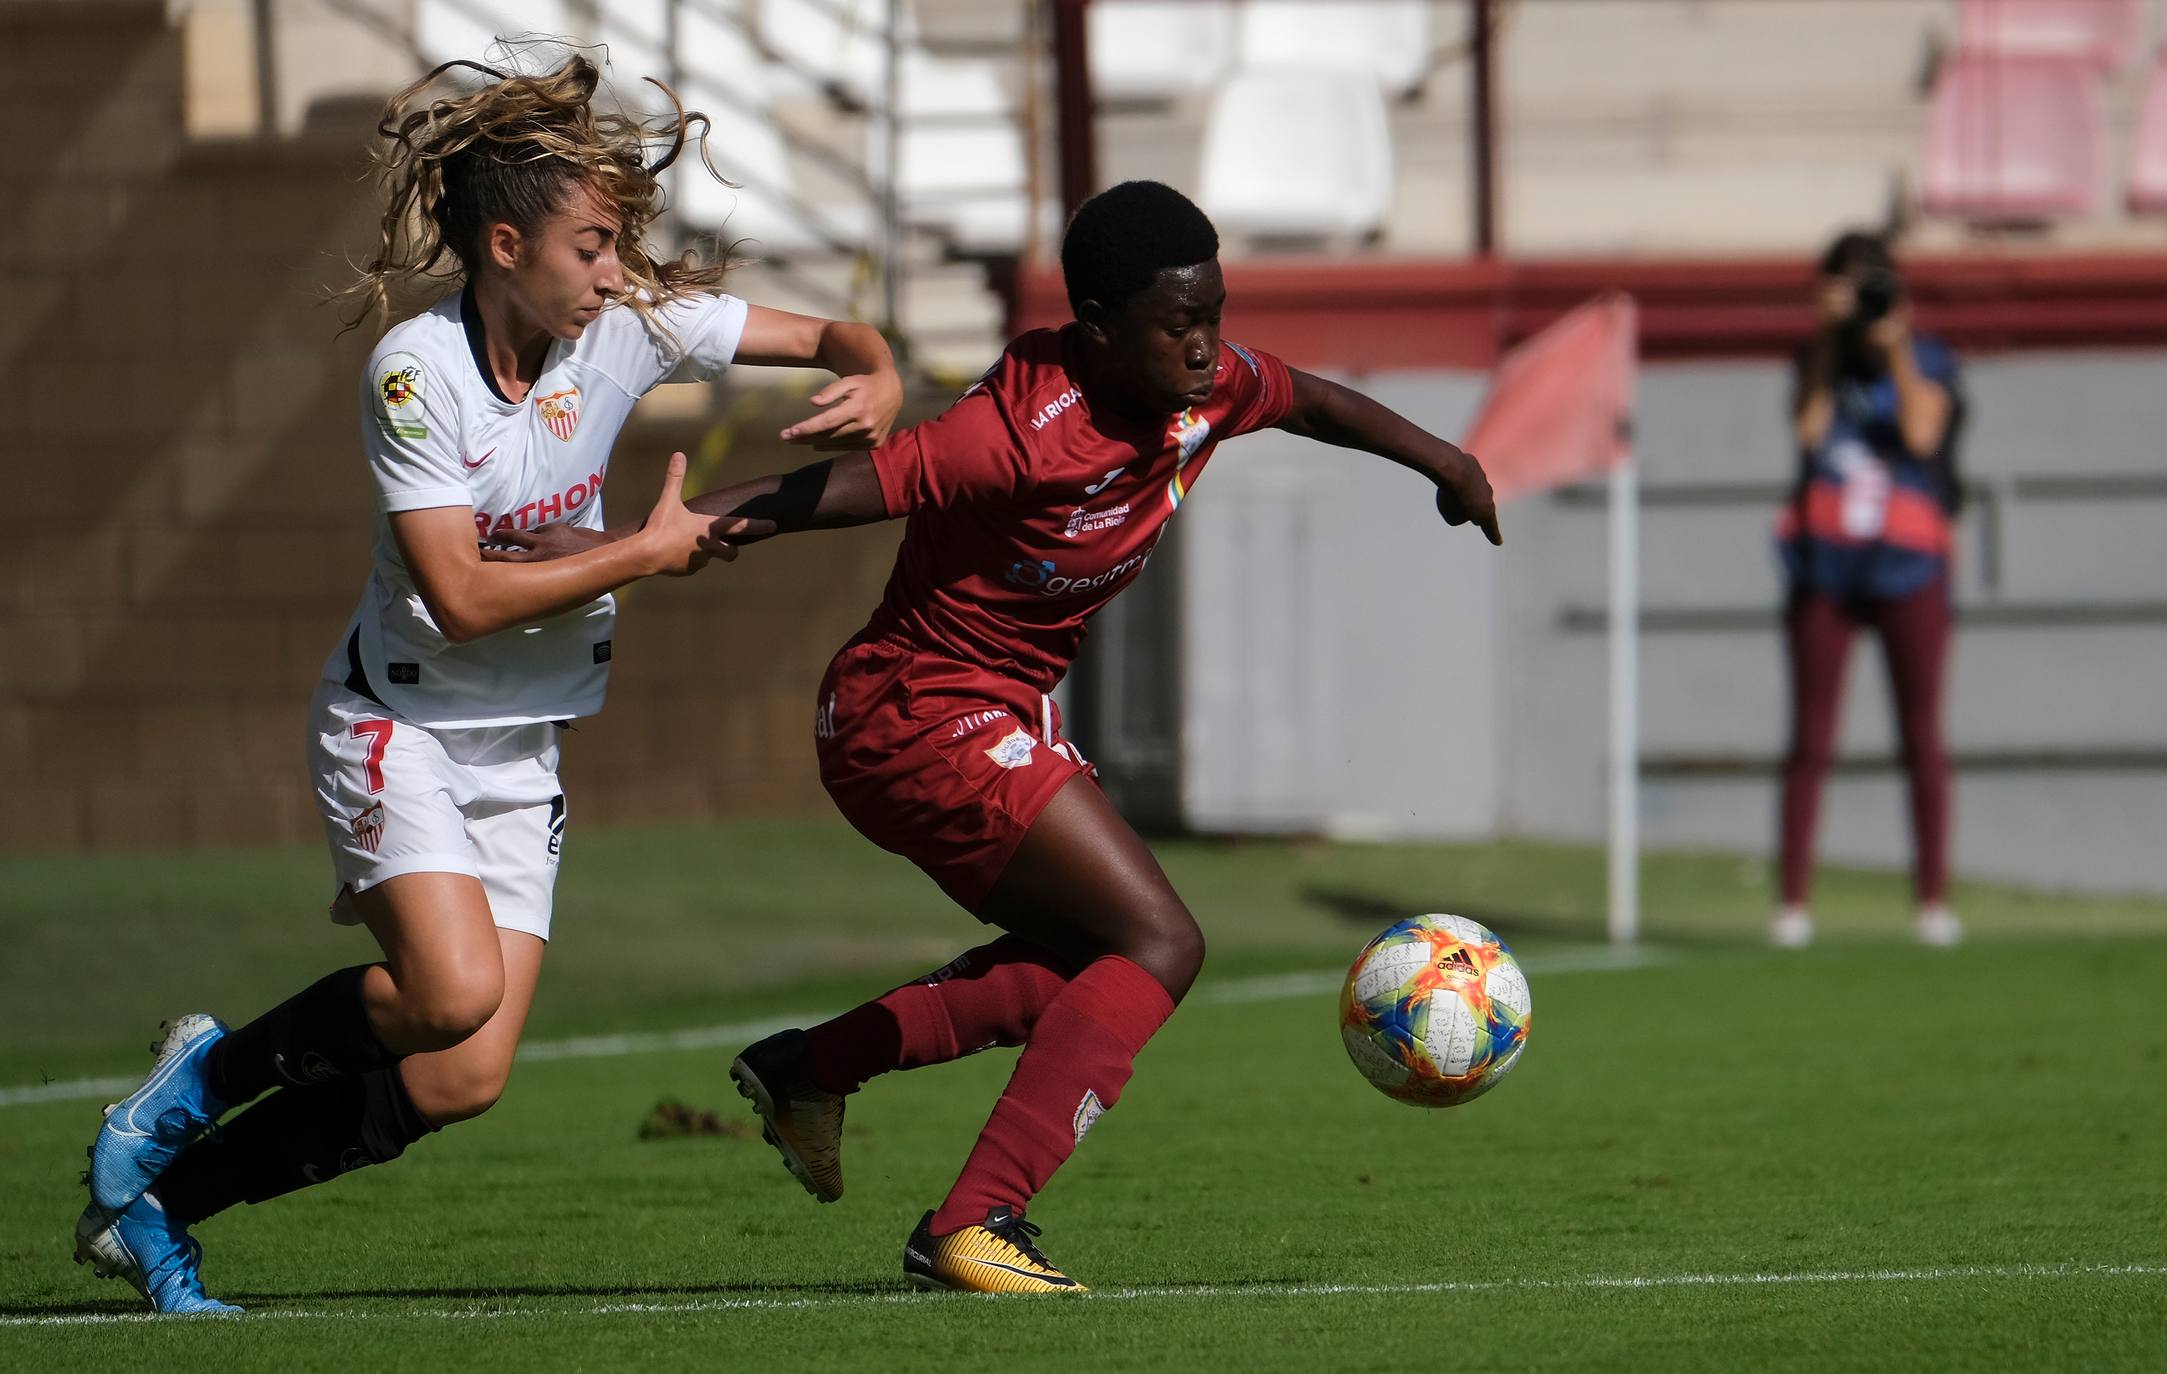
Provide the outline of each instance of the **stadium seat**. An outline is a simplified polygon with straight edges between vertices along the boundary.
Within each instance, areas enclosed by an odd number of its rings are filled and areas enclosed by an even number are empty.
[[[680,93],[686,107],[709,115],[707,157],[734,186],[721,185],[690,150],[674,170],[673,199],[688,225],[732,239],[748,239],[747,251],[757,256],[790,255],[822,248],[822,238],[790,202],[799,189],[778,123],[771,116],[767,73],[741,32],[686,12],[682,48],[684,81]]]
[[[605,9],[598,11],[591,36],[601,46],[605,80],[614,87],[620,99],[643,110],[667,110],[668,102],[644,78],[672,81],[674,54],[670,51],[669,0],[616,0]]]
[[[1246,70],[1292,70],[1349,69],[1373,73],[1390,95],[1405,95],[1417,89],[1432,68],[1433,44],[1430,6],[1420,0],[1350,0],[1321,6],[1310,0],[1248,0],[1241,8],[1240,67]]]
[[[748,240],[746,251],[758,256],[788,256],[827,248],[826,241],[792,200],[797,188],[779,126],[771,116],[772,94],[767,67],[742,27],[710,9],[678,6],[675,53],[670,52],[669,0],[615,0],[599,14],[595,35],[606,46],[607,76],[621,99],[649,115],[667,114],[670,102],[643,77],[673,81],[685,108],[709,116],[706,154],[735,187],[723,185],[701,165],[699,148],[690,148],[664,178],[670,202],[685,225],[695,231]],[[863,212],[841,217],[862,233]],[[845,224],[832,224],[828,233],[841,237]]]
[[[990,61],[943,58],[915,50],[904,55],[898,103],[898,195],[905,220],[940,230],[963,251],[990,255],[1012,251],[1022,238],[1027,167],[1014,104],[1002,87],[996,65]],[[867,166],[878,167],[884,158],[879,122],[871,121],[867,131]]]
[[[415,44],[432,64],[458,59],[489,61],[503,59],[504,52],[494,47],[501,39],[533,36],[554,37],[569,32],[565,5],[559,0],[419,0],[414,16]]]
[[[1929,113],[1923,183],[1923,206],[1929,214],[1987,222],[2038,221],[2084,216],[2096,210],[2104,176],[2105,113],[2096,71],[2083,59],[1985,58],[1959,56],[1945,66],[1935,86]]]
[[[1235,6],[1227,0],[1157,3],[1146,0],[1105,0],[1087,6],[1087,53],[1094,95],[1103,101],[1167,101],[1216,89],[1231,60],[1235,46]]]
[[[882,88],[885,38],[889,0],[759,0],[758,29],[760,40],[790,77],[833,89],[859,105],[870,105]],[[907,45],[916,44],[917,26],[914,10],[906,0],[901,9],[901,41]]]
[[[1255,238],[1362,239],[1380,231],[1390,210],[1393,191],[1393,159],[1383,95],[1375,75],[1356,71],[1261,71],[1241,73],[1226,85],[1213,106],[1205,135],[1199,199],[1224,231]]]
[[[1880,0],[1748,0],[1713,3],[1691,0],[1620,4],[1617,0],[1537,0],[1512,6],[1498,53],[1500,88],[1510,92],[1513,128],[1532,118],[1583,120],[1638,116],[1654,108],[1675,112],[1796,109],[1795,121],[1810,131],[1816,126],[1803,112],[1896,113],[1911,111],[1923,51],[1935,30],[1933,6]],[[1839,135],[1854,125],[1834,125]]]
[[[2105,71],[2126,68],[2138,50],[2141,16],[2139,0],[1962,0],[1958,18],[1957,52],[1966,56],[2062,58],[2080,60]]]
[[[2150,215],[2167,214],[2167,59],[2150,73],[2139,109],[2134,134],[2134,150],[2129,175],[2127,201],[2130,212]]]

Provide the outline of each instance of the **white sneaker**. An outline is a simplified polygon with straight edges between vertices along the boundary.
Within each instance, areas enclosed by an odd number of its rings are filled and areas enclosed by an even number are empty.
[[[1945,905],[1937,905],[1920,909],[1915,919],[1914,932],[1916,940],[1923,945],[1938,947],[1949,947],[1961,943],[1964,937],[1964,930],[1961,922]]]
[[[1770,944],[1778,948],[1795,949],[1809,947],[1814,937],[1814,926],[1810,914],[1805,908],[1793,906],[1782,909],[1772,920],[1769,931]]]

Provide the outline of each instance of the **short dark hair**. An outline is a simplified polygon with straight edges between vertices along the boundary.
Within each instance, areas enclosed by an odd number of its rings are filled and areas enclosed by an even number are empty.
[[[1884,236],[1859,230],[1842,233],[1825,251],[1819,263],[1819,272],[1824,275],[1839,275],[1858,269],[1887,272],[1896,271],[1896,264]]]
[[[1112,310],[1151,286],[1161,271],[1189,267],[1216,259],[1220,240],[1208,217],[1182,193],[1157,181],[1136,180],[1121,183],[1090,198],[1076,211],[1066,231],[1061,248],[1062,271],[1072,310],[1089,298]]]

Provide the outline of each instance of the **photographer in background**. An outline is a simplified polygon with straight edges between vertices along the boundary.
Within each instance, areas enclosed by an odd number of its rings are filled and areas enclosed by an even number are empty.
[[[1785,620],[1791,687],[1791,729],[1781,799],[1781,902],[1770,936],[1779,947],[1803,947],[1814,938],[1809,899],[1818,806],[1831,759],[1848,653],[1858,627],[1874,629],[1884,650],[1907,774],[1914,843],[1915,934],[1922,943],[1947,946],[1962,939],[1962,926],[1945,905],[1950,783],[1941,725],[1942,676],[1951,628],[1949,566],[1959,494],[1955,449],[1965,413],[1954,355],[1940,340],[1913,332],[1903,281],[1882,238],[1854,231],[1838,238],[1821,260],[1817,288],[1821,325],[1799,358],[1792,412],[1799,453],[1798,484],[1777,531],[1789,588]]]

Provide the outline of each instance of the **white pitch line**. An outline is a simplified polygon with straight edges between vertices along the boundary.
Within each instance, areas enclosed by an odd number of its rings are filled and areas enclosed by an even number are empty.
[[[127,1095],[143,1083],[141,1076],[133,1078],[95,1078],[64,1080],[0,1089],[0,1108],[33,1104],[101,1098],[116,1100]]]
[[[1195,1000],[1208,1004],[1232,1004],[1289,999],[1340,991],[1347,971],[1321,969],[1241,979],[1206,985],[1197,991]],[[1588,946],[1544,955],[1538,953],[1520,961],[1524,971],[1533,976],[1633,970],[1676,961],[1676,956],[1666,950],[1641,947]]]
[[[571,1059],[619,1057],[660,1052],[701,1050],[726,1047],[735,1049],[787,1027],[813,1024],[826,1019],[833,1013],[812,1013],[789,1018],[773,1018],[660,1033],[599,1035],[529,1043],[520,1047],[515,1058],[523,1062],[546,1062]]]
[[[1097,1289],[1062,1300],[1130,1302],[1181,1299],[1267,1299],[1433,1295],[1489,1292],[1635,1291],[1706,1287],[1756,1287],[1858,1283],[1941,1283],[1971,1279],[2004,1280],[2154,1277],[2167,1275],[2167,1264],[2046,1264],[2026,1263],[1896,1269],[1604,1276],[1557,1279],[1454,1280],[1403,1284],[1268,1283]],[[788,1311],[969,1300],[998,1301],[996,1295],[935,1295],[898,1291],[874,1294],[841,1294],[786,1298],[716,1298],[674,1303],[616,1302],[579,1307],[554,1306],[419,1308],[403,1311],[273,1309],[254,1312],[241,1320],[328,1320],[365,1322],[414,1319],[455,1321],[614,1316],[668,1316],[739,1311]],[[0,1328],[90,1326],[159,1321],[154,1313],[116,1312],[0,1316]]]
[[[738,1047],[789,1026],[818,1023],[833,1013],[816,1012],[665,1032],[609,1034],[530,1042],[518,1049],[517,1060],[530,1063],[593,1058],[605,1058]],[[1345,978],[1344,970],[1320,969],[1207,983],[1198,990],[1194,1000],[1209,1005],[1239,1004],[1297,998],[1336,992]],[[1525,971],[1538,976],[1631,970],[1673,961],[1675,956],[1659,948],[1594,946],[1532,955],[1522,961]],[[99,1077],[0,1088],[0,1109],[46,1103],[120,1098],[141,1085],[141,1078]]]

